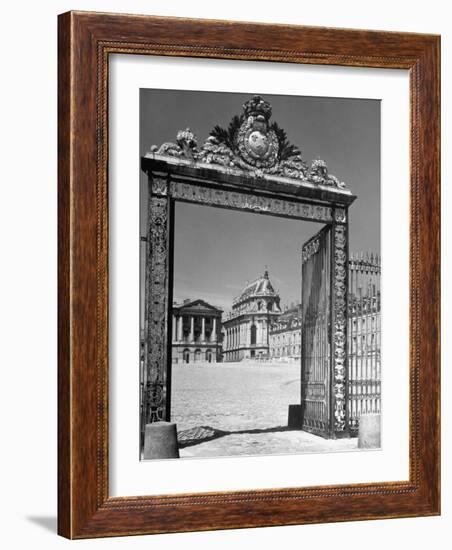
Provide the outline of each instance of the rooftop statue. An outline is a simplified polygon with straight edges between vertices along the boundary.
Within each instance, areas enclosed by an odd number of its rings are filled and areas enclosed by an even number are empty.
[[[345,184],[329,173],[325,160],[315,159],[310,166],[305,162],[299,149],[288,141],[286,133],[276,122],[270,122],[272,106],[260,96],[256,95],[243,104],[243,113],[233,117],[227,129],[216,125],[202,146],[198,147],[197,138],[189,128],[178,132],[176,143],[165,143],[160,146],[151,146],[151,153],[161,155],[181,158],[202,164],[240,169],[258,177],[265,174],[285,177],[317,185],[345,189]]]

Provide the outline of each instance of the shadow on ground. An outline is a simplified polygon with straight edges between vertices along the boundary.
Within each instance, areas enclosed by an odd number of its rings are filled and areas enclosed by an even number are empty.
[[[30,522],[35,524],[39,526],[48,531],[55,533],[57,532],[57,518],[54,516],[28,516],[26,519]]]
[[[254,434],[273,433],[289,431],[291,429],[286,426],[280,426],[268,428],[261,428],[232,431],[227,431],[218,429],[208,426],[201,426],[182,431],[178,433],[178,441],[180,449],[200,444],[234,434]]]

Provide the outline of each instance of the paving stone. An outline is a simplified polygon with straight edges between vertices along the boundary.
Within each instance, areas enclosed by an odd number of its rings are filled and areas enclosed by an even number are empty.
[[[284,454],[357,450],[357,439],[329,440],[298,430],[287,430],[288,406],[300,402],[300,365],[274,363],[268,364],[225,363],[213,365],[178,365],[173,367],[172,380],[172,420],[177,423],[180,457],[225,456],[269,454]]]

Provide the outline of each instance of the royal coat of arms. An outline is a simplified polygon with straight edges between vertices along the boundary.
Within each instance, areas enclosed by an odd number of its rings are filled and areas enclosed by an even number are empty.
[[[243,111],[241,115],[235,115],[226,129],[220,126],[215,126],[202,146],[198,147],[196,136],[189,128],[178,132],[176,143],[164,143],[160,147],[154,146],[150,149],[152,154],[183,158],[192,162],[241,170],[254,177],[261,177],[266,174],[288,178],[316,185],[345,189],[345,184],[329,173],[325,161],[315,158],[310,167],[305,161],[298,147],[290,143],[284,130],[275,122],[270,122],[272,106],[260,96],[256,95],[243,104]]]
[[[244,160],[251,166],[258,168],[270,168],[274,166],[277,161],[279,145],[277,136],[274,130],[269,127],[269,120],[272,112],[271,105],[259,96],[255,96],[243,105],[244,113],[244,119],[237,133],[237,147]]]

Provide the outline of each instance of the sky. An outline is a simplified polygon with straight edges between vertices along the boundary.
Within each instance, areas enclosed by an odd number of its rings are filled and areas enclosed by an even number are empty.
[[[321,228],[320,224],[182,203],[177,202],[175,219],[174,300],[199,297],[226,310],[230,310],[232,298],[238,295],[246,284],[260,276],[267,266],[272,283],[279,290],[282,304],[289,305],[300,301],[301,245]],[[314,158],[321,158],[326,161],[330,173],[336,175],[358,197],[350,209],[350,252],[369,251],[380,253],[380,104],[378,100],[306,97],[262,94],[271,104],[273,109],[271,121],[275,121],[286,131],[289,141],[298,146],[309,165]],[[227,127],[232,117],[242,112],[242,105],[252,95],[236,93],[141,89],[140,94],[140,155],[144,155],[151,147],[167,141],[174,142],[178,130],[190,127],[201,146],[215,124]],[[141,227],[144,235],[146,194],[144,188],[147,179],[142,175],[142,205]]]

